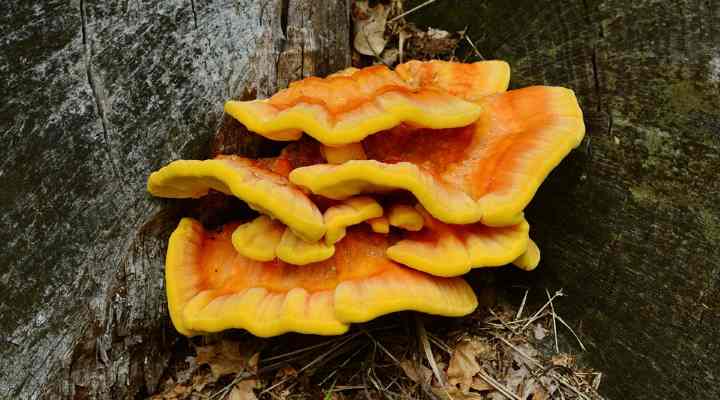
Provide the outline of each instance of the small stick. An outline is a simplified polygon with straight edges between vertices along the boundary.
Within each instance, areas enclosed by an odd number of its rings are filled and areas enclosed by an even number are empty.
[[[337,345],[332,347],[327,351],[319,356],[303,367],[299,371],[298,369],[298,374],[316,364],[322,360],[329,355],[332,354],[354,338],[356,335],[351,335]],[[292,377],[288,377],[281,380],[275,384],[263,390],[260,395],[267,393],[276,387],[277,387],[289,380]]]
[[[551,372],[550,375],[564,386],[577,394],[581,399],[585,400],[589,400],[589,398],[579,391],[563,377],[555,372]],[[519,354],[531,362],[536,366],[540,368],[543,368],[542,364],[530,356],[523,352],[511,343],[502,337],[498,335],[493,335],[498,339],[507,345]]]
[[[482,370],[478,372],[478,376],[479,376],[489,384],[508,398],[515,400],[523,400],[512,392],[506,387],[487,374]]]
[[[427,333],[421,320],[418,314],[416,312],[415,317],[416,323],[419,340],[422,348],[433,372],[440,386],[444,386],[445,384],[435,360],[430,344],[427,337]]]
[[[551,301],[555,299],[556,297],[563,296],[564,294],[561,289],[556,292],[551,298],[549,302],[545,303],[538,311],[534,313],[532,317],[530,317],[520,330],[520,331],[524,331],[531,323],[535,321],[544,310],[550,305]]]
[[[550,295],[548,290],[546,289],[546,293],[549,300],[552,318],[553,331],[554,335],[555,346],[556,354],[559,353],[558,337],[557,333],[557,329],[556,318],[557,316],[555,312],[554,307],[552,300],[553,299]]]
[[[583,351],[587,351],[586,348],[578,336],[570,326],[559,316],[557,316],[557,318],[572,334],[575,337]]]
[[[389,23],[393,22],[410,14],[434,2],[438,0],[427,0],[427,1],[403,13],[390,19],[388,22]]]
[[[398,34],[398,38],[399,58],[399,63],[402,64],[404,60],[404,45],[406,37],[405,30],[401,29]]]
[[[520,306],[516,315],[515,318],[516,321],[520,319],[521,316],[525,306],[529,290],[530,289],[526,289]]]
[[[481,60],[485,60],[485,59],[479,51],[473,42],[469,37],[470,36],[465,35],[464,37],[469,44],[470,44],[473,49],[475,53]]]

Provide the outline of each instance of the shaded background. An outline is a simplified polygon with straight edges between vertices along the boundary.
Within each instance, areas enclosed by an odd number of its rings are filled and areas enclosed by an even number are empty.
[[[587,138],[548,178],[527,210],[532,234],[542,251],[541,266],[530,275],[503,270],[499,274],[505,285],[525,284],[537,288],[563,288],[569,298],[559,303],[558,313],[572,322],[588,347],[586,362],[604,372],[601,393],[612,399],[718,398],[720,388],[720,127],[720,1],[478,1],[448,0],[435,2],[408,18],[416,23],[451,30],[468,29],[468,33],[484,58],[508,60],[512,68],[511,87],[539,84],[558,85],[574,89],[585,114]],[[406,8],[422,3],[414,0]]]
[[[0,243],[0,398],[122,397],[154,391],[170,352],[162,277],[163,245],[168,226],[152,221],[173,218],[173,209],[149,198],[143,189],[149,172],[172,159],[204,157],[222,116],[221,102],[251,89],[263,97],[298,74],[326,73],[348,64],[349,58],[331,51],[324,60],[305,63],[305,49],[320,53],[348,33],[337,27],[310,40],[303,38],[304,2],[207,0],[143,1],[47,1],[40,4],[11,0],[0,7],[0,129],[3,144],[0,155]],[[720,393],[720,249],[720,99],[720,2],[707,0],[649,1],[507,1],[439,0],[408,18],[421,25],[467,31],[484,57],[508,60],[513,70],[511,85],[552,84],[574,88],[585,111],[588,134],[583,144],[546,181],[528,211],[533,235],[544,253],[540,269],[532,274],[498,271],[499,283],[565,290],[570,300],[558,303],[559,313],[577,330],[589,348],[585,362],[605,373],[601,390],[611,399],[717,398]],[[340,1],[338,11],[310,14],[327,26],[340,27],[348,11]],[[278,73],[279,66],[295,73]]]

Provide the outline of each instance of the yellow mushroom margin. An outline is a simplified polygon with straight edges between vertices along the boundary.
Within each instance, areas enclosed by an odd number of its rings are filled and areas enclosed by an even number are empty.
[[[258,261],[272,261],[277,257],[276,250],[286,229],[285,225],[265,215],[261,215],[253,220],[239,226],[232,234],[232,240],[233,246],[239,254],[250,259]]]
[[[323,237],[326,231],[322,214],[317,207],[307,196],[284,177],[263,167],[260,163],[237,156],[220,156],[211,160],[177,160],[151,174],[148,180],[147,189],[154,196],[170,198],[198,198],[207,194],[211,189],[237,197],[247,203],[252,209],[281,221],[300,237],[308,241],[316,241]]]
[[[581,111],[573,92],[563,88],[538,86],[515,90],[482,98],[480,103],[486,111],[477,122],[470,126],[440,133],[428,132],[421,134],[399,130],[402,134],[397,141],[406,145],[385,148],[396,153],[391,155],[393,162],[385,162],[374,159],[348,161],[340,165],[321,164],[294,169],[289,175],[290,181],[316,194],[335,199],[341,199],[363,193],[379,193],[397,190],[409,190],[432,216],[446,223],[457,224],[481,223],[490,226],[507,226],[522,222],[522,211],[527,205],[544,179],[572,149],[578,146],[584,136],[585,129]],[[442,164],[442,171],[432,170],[440,167],[424,159],[431,156],[433,135],[449,140],[467,140],[467,146],[457,150],[465,158]],[[407,151],[407,140],[415,139],[424,145],[413,156]],[[384,133],[372,139],[381,145],[390,138]],[[443,143],[437,143],[437,153],[444,151]],[[372,151],[365,146],[369,159]],[[402,161],[412,156],[414,162]],[[439,158],[447,155],[435,154]]]
[[[472,312],[478,304],[474,292],[461,278],[439,278],[406,268],[386,258],[384,252],[388,245],[386,237],[354,226],[344,240],[337,244],[337,252],[331,259],[299,268],[279,261],[259,262],[248,259],[237,253],[231,242],[231,236],[238,224],[228,224],[219,232],[206,231],[199,222],[185,217],[171,236],[166,263],[166,286],[172,322],[179,332],[188,336],[234,328],[244,329],[257,336],[266,337],[291,332],[325,335],[337,335],[347,331],[349,323],[365,321],[390,312],[412,310],[447,316],[461,316]]]
[[[338,74],[325,78],[311,77],[292,83],[289,88],[279,92],[269,99],[246,101],[226,101],[224,111],[246,126],[249,130],[274,140],[298,140],[304,132],[326,145],[336,146],[359,142],[367,136],[404,123],[435,129],[464,126],[474,122],[482,112],[480,106],[435,88],[414,88],[394,72],[383,66],[374,66],[342,74]]]
[[[403,238],[387,249],[388,258],[414,269],[438,276],[449,277],[462,275],[474,268],[502,266],[517,261],[529,248],[529,224],[523,219],[519,224],[503,227],[489,227],[478,223],[466,225],[449,225],[436,220],[420,207],[418,211],[424,218],[425,228],[420,232],[406,232]]]
[[[331,245],[341,240],[346,234],[346,228],[383,215],[383,208],[376,200],[369,196],[357,196],[347,199],[336,205],[329,207],[324,213],[324,218],[327,230],[325,237],[326,244]]]
[[[507,62],[498,60],[491,60],[472,63],[461,63],[438,60],[422,61],[412,60],[396,66],[395,71],[407,82],[414,87],[434,87],[445,91],[452,95],[471,101],[476,101],[485,96],[507,91],[510,78],[510,67]]]
[[[536,243],[532,240],[529,240],[527,249],[525,252],[512,262],[517,267],[526,271],[531,271],[535,269],[539,264],[541,255],[540,250]]]
[[[409,231],[419,231],[423,228],[424,222],[424,217],[415,207],[405,204],[392,204],[389,208],[388,217],[387,215],[389,225],[394,226]]]

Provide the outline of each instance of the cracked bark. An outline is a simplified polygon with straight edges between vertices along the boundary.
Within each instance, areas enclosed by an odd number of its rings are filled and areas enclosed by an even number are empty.
[[[0,106],[0,131],[3,135],[0,175],[2,209],[0,239],[5,244],[0,259],[0,398],[135,398],[153,392],[179,339],[169,324],[163,285],[163,264],[166,239],[181,215],[200,217],[212,225],[219,217],[202,212],[203,202],[160,202],[144,193],[148,173],[174,158],[207,158],[211,151],[256,154],[274,150],[263,141],[245,142],[240,127],[222,116],[222,103],[229,97],[267,96],[298,74],[274,67],[282,49],[281,0],[260,3],[244,0],[228,5],[226,1],[141,3],[129,0],[111,3],[97,0],[53,1],[36,4],[12,0],[0,10],[0,24],[8,30],[0,44],[0,91],[8,96]],[[312,60],[315,73],[326,73],[349,62],[347,4],[330,0],[323,17],[302,24],[308,37],[329,38],[329,45],[318,48]],[[205,200],[238,215],[248,211],[240,203],[220,197]],[[289,0],[288,9],[309,8],[307,2]],[[295,29],[296,19],[288,20],[288,29]],[[295,41],[282,47],[292,53]]]

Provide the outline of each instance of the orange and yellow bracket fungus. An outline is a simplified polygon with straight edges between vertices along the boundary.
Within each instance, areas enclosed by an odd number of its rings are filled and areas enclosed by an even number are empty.
[[[518,224],[505,227],[489,227],[478,223],[465,225],[449,225],[436,220],[423,210],[419,208],[418,213],[423,216],[425,228],[418,232],[404,232],[402,239],[387,249],[387,256],[396,262],[433,275],[446,277],[463,275],[473,268],[500,266],[513,262],[517,262],[529,247],[529,224],[524,220]]]
[[[483,97],[478,102],[485,111],[475,124],[459,128],[439,130],[417,129],[401,126],[367,138],[363,143],[368,160],[352,160],[339,165],[320,164],[294,169],[289,176],[290,181],[319,195],[334,199],[341,199],[362,193],[388,191],[402,189],[411,192],[431,215],[445,223],[464,224],[480,222],[489,226],[515,225],[522,221],[522,212],[550,171],[582,140],[585,130],[581,111],[572,90],[555,87],[531,87]]]
[[[373,232],[378,233],[384,234],[388,234],[390,230],[390,225],[388,219],[385,217],[380,217],[374,218],[365,221],[370,225]]]
[[[471,288],[460,278],[439,278],[403,267],[386,258],[387,237],[358,227],[349,231],[345,239],[336,244],[336,253],[331,259],[301,267],[286,264],[280,261],[260,262],[248,259],[235,251],[230,239],[238,224],[228,224],[219,232],[206,231],[198,221],[184,217],[170,238],[166,260],[166,285],[171,319],[177,330],[187,336],[236,328],[245,329],[257,336],[265,337],[291,332],[331,335],[344,333],[351,322],[364,322],[381,315],[403,310],[415,310],[437,315],[460,316],[470,314],[478,304]]]
[[[534,270],[538,265],[540,261],[540,250],[535,241],[529,240],[527,249],[525,252],[512,262],[514,265],[524,270],[529,271]]]
[[[322,145],[321,152],[329,164],[341,164],[350,160],[363,160],[367,158],[361,143],[354,143],[341,146],[337,146],[337,147]]]
[[[335,250],[333,244],[327,245],[324,240],[309,242],[301,239],[279,221],[273,220],[266,216],[260,216],[250,222],[242,224],[234,231],[231,239],[234,247],[240,255],[255,261],[268,262],[277,258],[289,264],[298,265],[304,265],[325,260],[332,257]]]
[[[270,139],[292,141],[277,157],[255,160],[229,155],[206,161],[177,160],[149,176],[148,189],[155,196],[175,198],[198,198],[213,190],[240,198],[262,215],[247,223],[229,223],[212,232],[193,219],[184,218],[170,237],[166,260],[166,286],[172,322],[180,333],[189,336],[239,327],[263,338],[289,332],[329,335],[343,334],[351,323],[364,322],[388,313],[409,309],[444,316],[466,316],[478,306],[474,292],[460,276],[473,268],[513,264],[527,271],[537,267],[541,251],[531,239],[523,211],[546,176],[583,139],[585,129],[581,111],[572,90],[540,86],[508,91],[509,66],[500,60],[467,64],[439,61],[410,61],[391,70],[383,66],[347,69],[323,78],[305,78],[266,100],[228,101],[224,110],[251,130]],[[386,211],[371,193],[392,193],[379,199],[387,204]]]
[[[335,252],[335,247],[331,244],[327,244],[323,239],[311,242],[303,239],[294,234],[291,229],[286,229],[276,249],[277,258],[291,265],[305,265],[326,260],[332,257]]]
[[[220,156],[211,160],[177,160],[151,174],[148,180],[148,191],[155,196],[173,198],[197,198],[206,195],[211,189],[240,198],[256,211],[280,220],[299,236],[310,242],[317,241],[325,235],[325,227],[323,217],[316,205],[300,190],[292,184],[283,176],[271,170],[262,163],[235,156]]]
[[[346,234],[346,228],[383,215],[383,207],[371,197],[367,196],[357,196],[345,200],[339,204],[330,207],[323,213],[327,231],[325,237],[325,241],[329,246],[341,240]]]
[[[455,96],[452,92],[471,93],[468,98],[506,90],[509,77],[509,69],[504,62],[486,62],[468,67],[458,63],[434,63],[424,66],[416,64],[399,67],[402,74],[390,70],[384,66],[376,66],[358,70],[349,69],[325,78],[310,77],[290,84],[288,89],[280,91],[269,99],[246,101],[227,101],[224,110],[252,131],[275,140],[298,140],[304,132],[326,145],[339,146],[358,142],[372,134],[389,129],[403,123],[409,123],[414,126],[438,129],[466,126],[477,119],[483,111],[479,105]],[[463,79],[455,84],[451,82],[453,78],[462,75]],[[476,74],[467,75],[468,71]]]
[[[422,229],[424,224],[424,216],[415,208],[406,204],[394,204],[389,207],[389,211],[387,216],[389,225],[397,227],[409,231],[418,231]]]
[[[413,60],[397,66],[395,70],[404,80],[414,87],[433,87],[447,92],[455,96],[471,101],[476,101],[485,96],[507,91],[510,78],[510,67],[506,62],[497,60],[485,61],[465,64],[438,60],[424,61]]]
[[[253,260],[260,261],[273,261],[277,256],[276,249],[280,243],[284,233],[287,229],[285,225],[267,216],[262,215],[249,222],[242,224],[233,232],[231,240],[234,247],[240,255]]]
[[[346,234],[346,228],[363,222],[370,219],[382,216],[384,210],[373,198],[366,196],[357,196],[328,207],[324,213],[324,219],[327,229],[324,239],[312,242],[306,241],[296,235],[281,223],[266,216],[262,216],[241,225],[235,230],[232,236],[232,243],[239,254],[256,261],[270,261],[276,258],[289,264],[298,265],[304,265],[321,261],[331,258],[335,251],[334,244],[342,239]]]

